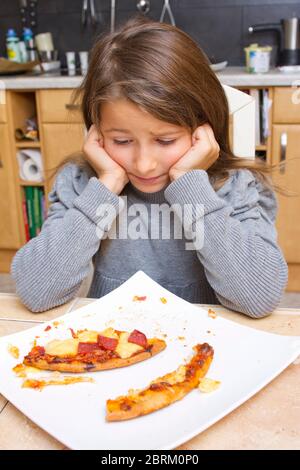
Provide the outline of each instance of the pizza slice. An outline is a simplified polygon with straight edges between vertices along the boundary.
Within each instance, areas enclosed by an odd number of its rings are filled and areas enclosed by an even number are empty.
[[[156,379],[146,388],[142,390],[131,391],[125,396],[120,396],[115,399],[109,399],[106,403],[106,421],[117,421],[130,419],[147,414],[167,406],[181,399],[199,385],[200,379],[204,377],[207,372],[212,361],[214,352],[212,347],[205,342],[204,344],[197,344],[193,349],[195,353],[190,362],[185,365],[181,365],[177,370]]]
[[[62,340],[52,340],[44,346],[34,346],[30,352],[24,358],[23,363],[28,366],[32,366],[44,370],[51,370],[63,372],[71,372],[78,373],[111,369],[127,366],[150,358],[165,349],[166,345],[165,341],[157,338],[152,338],[148,339],[142,332],[135,330],[130,333],[128,332],[116,330],[112,328],[108,328],[101,332],[89,330],[80,330],[76,333],[71,329],[73,338]]]

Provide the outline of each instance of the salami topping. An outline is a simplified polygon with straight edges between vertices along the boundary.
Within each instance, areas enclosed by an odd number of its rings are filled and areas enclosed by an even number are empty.
[[[79,342],[78,347],[78,354],[84,354],[89,353],[95,350],[95,349],[99,349],[99,347],[98,343],[97,343]]]
[[[148,343],[147,338],[143,333],[137,330],[134,330],[130,335],[128,338],[128,342],[134,343],[143,347],[146,348]]]
[[[114,338],[110,338],[105,336],[99,335],[98,336],[98,345],[102,348],[106,350],[110,350],[112,351],[116,349],[118,343],[118,339]]]

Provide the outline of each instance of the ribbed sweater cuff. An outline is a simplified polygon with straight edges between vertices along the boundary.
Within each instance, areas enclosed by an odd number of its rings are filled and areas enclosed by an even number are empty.
[[[114,193],[109,190],[106,186],[95,177],[91,177],[88,183],[80,195],[73,202],[75,208],[79,209],[84,214],[99,227],[106,231],[108,231],[115,218],[124,207],[124,201]]]
[[[167,201],[171,204],[193,204],[191,205],[199,204],[203,204],[204,214],[205,215],[225,206],[225,202],[219,197],[211,185],[206,171],[202,170],[191,170],[172,182],[166,189],[164,194]]]

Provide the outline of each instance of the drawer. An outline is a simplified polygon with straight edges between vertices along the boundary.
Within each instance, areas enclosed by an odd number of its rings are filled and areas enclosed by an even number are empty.
[[[49,89],[45,90],[39,90],[39,106],[41,121],[47,123],[60,123],[75,122],[79,123],[83,122],[82,115],[78,105],[73,106],[72,101],[72,97],[73,89]]]
[[[274,90],[273,115],[273,123],[293,123],[295,124],[300,123],[300,88],[292,87],[275,87]]]

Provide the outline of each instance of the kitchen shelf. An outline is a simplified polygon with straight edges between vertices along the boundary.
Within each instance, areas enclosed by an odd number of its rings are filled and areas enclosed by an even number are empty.
[[[20,179],[19,180],[19,184],[22,186],[36,186],[43,187],[44,185],[44,183],[43,182],[27,181]]]
[[[29,141],[25,140],[27,141],[17,141],[15,144],[17,148],[39,148],[41,147],[41,143],[38,141]]]
[[[267,151],[267,145],[259,145],[254,148],[258,151]]]

